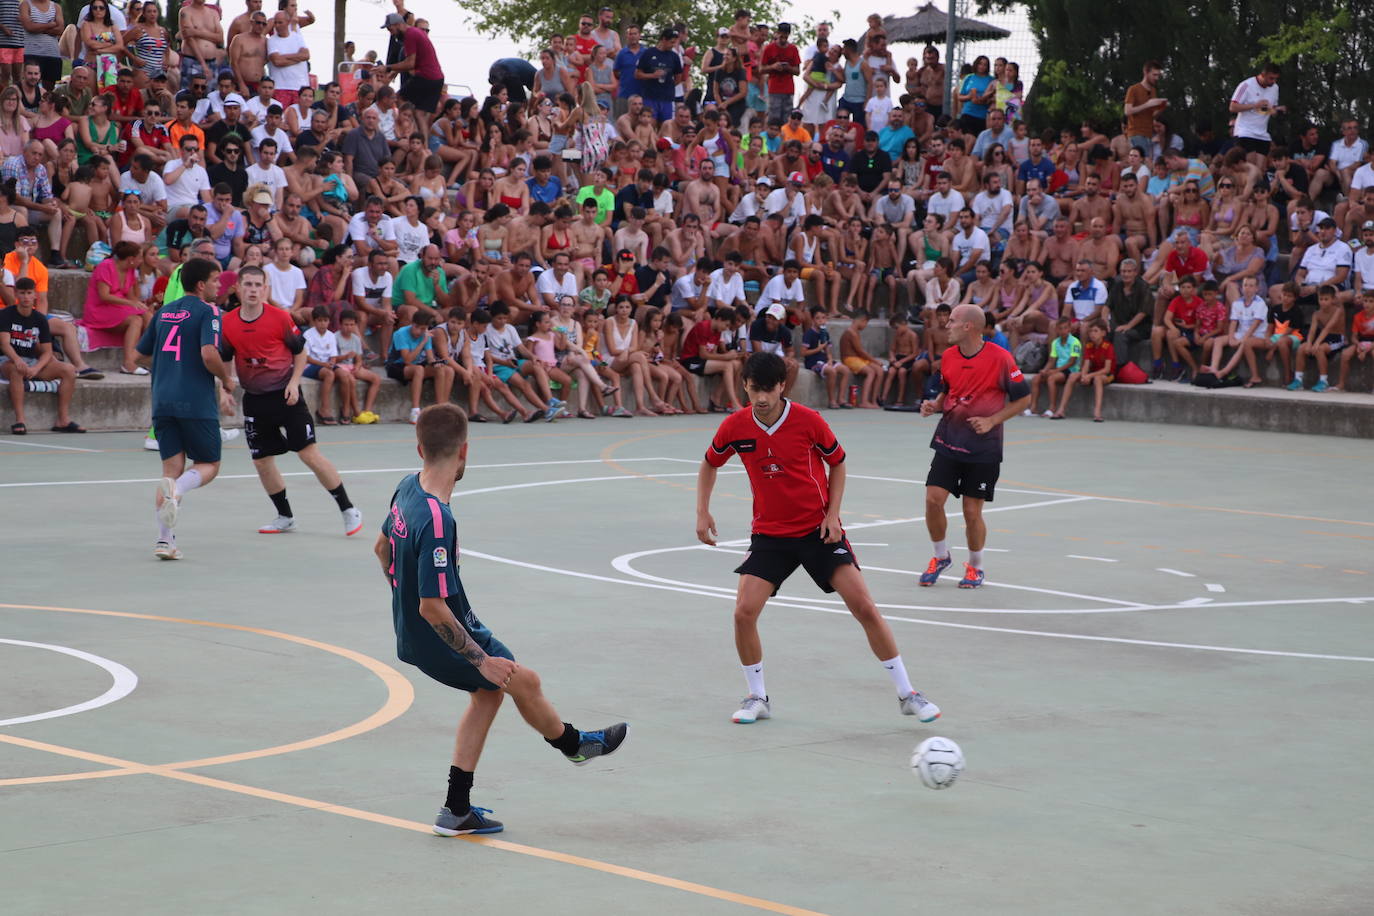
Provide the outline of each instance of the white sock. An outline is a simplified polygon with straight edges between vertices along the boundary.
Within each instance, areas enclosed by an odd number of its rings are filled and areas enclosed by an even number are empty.
[[[983,550],[969,550],[969,556],[968,563],[976,569],[982,570],[983,566]]]
[[[1319,376],[1319,381],[1324,382],[1328,382],[1327,375],[1323,374]]]
[[[175,480],[175,488],[176,496],[179,498],[189,491],[197,488],[202,485],[202,479],[200,473],[193,468],[189,468]]]
[[[767,697],[764,680],[762,661],[754,665],[743,665],[742,667],[747,683],[750,696]]]
[[[949,557],[950,553],[947,543],[944,539],[939,541],[933,541],[933,554],[936,558],[943,559]]]
[[[171,529],[164,525],[158,516],[159,540],[169,543],[174,543],[175,539],[174,534]]]
[[[900,654],[890,659],[881,661],[883,666],[892,680],[899,697],[906,697],[912,693],[913,689]]]

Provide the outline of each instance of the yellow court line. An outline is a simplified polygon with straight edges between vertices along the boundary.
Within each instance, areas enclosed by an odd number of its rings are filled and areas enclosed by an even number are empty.
[[[431,835],[431,825],[223,780],[184,770],[247,760],[313,748],[343,740],[376,728],[402,714],[414,700],[413,688],[405,677],[386,664],[351,650],[292,634],[241,625],[130,612],[0,603],[0,608],[62,612],[179,623],[246,632],[277,638],[326,651],[355,661],[380,677],[388,686],[388,701],[376,713],[357,723],[317,737],[271,748],[161,765],[149,765],[105,755],[0,733],[0,742],[105,765],[110,769],[87,772],[0,780],[0,786],[60,782],[128,775],[152,775]],[[468,836],[460,839],[491,848],[575,866],[789,916],[825,916],[817,912],[653,873],[561,852],[486,837]]]
[[[1323,536],[1374,541],[1374,537],[1350,534],[1312,530],[1305,530],[1301,533],[1308,535],[1318,535]]]

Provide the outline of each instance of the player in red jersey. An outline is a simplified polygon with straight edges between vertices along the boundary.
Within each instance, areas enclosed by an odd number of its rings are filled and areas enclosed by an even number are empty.
[[[1003,423],[1030,405],[1030,389],[1009,351],[982,338],[986,317],[979,306],[961,305],[952,312],[948,328],[950,348],[946,350],[941,363],[942,390],[938,396],[921,404],[921,416],[943,413],[930,444],[935,453],[926,482],[925,518],[935,554],[919,580],[920,586],[933,586],[952,561],[945,538],[947,525],[944,505],[951,494],[961,497],[969,554],[959,588],[977,588],[983,584],[982,552],[986,541],[986,527],[982,515],[983,503],[992,501],[1002,459]]]
[[[839,517],[846,477],[843,448],[818,412],[782,397],[788,369],[782,357],[759,351],[746,361],[741,377],[752,408],[735,412],[720,425],[700,467],[697,490],[697,536],[704,544],[716,545],[716,526],[708,508],[718,469],[737,453],[750,479],[754,507],[750,549],[740,567],[734,618],[736,644],[749,692],[732,718],[735,723],[746,724],[771,717],[770,701],[764,685],[762,647],[756,623],[767,601],[800,565],[824,592],[837,592],[864,629],[870,646],[896,686],[901,712],[929,723],[940,716],[938,707],[912,688],[892,632],[871,598]]]
[[[312,418],[299,389],[306,362],[303,342],[288,312],[267,303],[267,277],[259,267],[246,267],[239,272],[237,285],[240,307],[224,316],[222,350],[226,359],[233,358],[244,393],[245,432],[255,469],[279,516],[257,530],[265,535],[291,532],[297,528],[287,496],[285,482],[275,463],[275,456],[294,450],[333,498],[341,511],[345,536],[355,535],[363,526],[361,513],[350,501],[337,469],[317,447]]]

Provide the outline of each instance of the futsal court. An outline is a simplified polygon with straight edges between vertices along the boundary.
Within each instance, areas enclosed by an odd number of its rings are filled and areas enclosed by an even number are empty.
[[[1367,441],[1130,424],[1013,419],[989,528],[986,588],[958,591],[963,526],[950,503],[955,565],[935,589],[915,586],[931,550],[921,515],[932,420],[857,411],[827,414],[849,455],[843,518],[870,586],[893,627],[914,683],[944,710],[931,726],[900,716],[890,682],[842,606],[798,572],[764,613],[761,625],[774,719],[745,727],[729,722],[744,687],[732,640],[733,573],[749,536],[749,487],[736,460],[723,469],[712,505],[723,542],[708,549],[694,539],[695,473],[719,417],[473,427],[468,473],[455,492],[463,582],[479,616],[534,670],[563,717],[586,729],[628,720],[630,738],[615,756],[574,769],[504,706],[477,770],[473,799],[507,824],[505,834],[470,840],[433,837],[462,697],[396,660],[387,587],[371,550],[395,483],[418,466],[410,426],[322,429],[322,447],[338,466],[367,526],[346,540],[333,501],[293,457],[279,459],[301,530],[275,538],[254,533],[273,513],[240,440],[227,447],[221,478],[185,498],[177,534],[184,561],[155,561],[152,497],[159,466],[138,433],[0,440],[0,513],[5,561],[0,610],[0,913],[21,914],[496,912],[511,914],[1359,914],[1374,900],[1374,517]],[[951,791],[925,790],[907,766],[915,743],[937,733],[961,743],[968,769]]]

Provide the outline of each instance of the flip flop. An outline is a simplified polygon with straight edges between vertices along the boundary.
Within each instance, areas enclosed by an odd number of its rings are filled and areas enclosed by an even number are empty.
[[[503,425],[511,423],[516,417],[518,415],[516,410],[511,410],[501,418]]]
[[[78,378],[84,380],[100,380],[104,378],[104,373],[92,367],[88,367],[77,372]]]
[[[1103,417],[1098,416],[1093,418],[1093,422],[1097,423],[1101,423],[1105,422]]]
[[[10,430],[11,434],[17,436],[22,436],[27,434],[27,428],[25,423],[15,423],[11,425]]]
[[[487,418],[483,415],[479,413],[469,415],[469,422],[474,423],[484,423],[488,422]]]
[[[53,425],[50,431],[55,432],[75,434],[80,433],[84,434],[88,431],[74,421],[71,421],[64,426]]]

